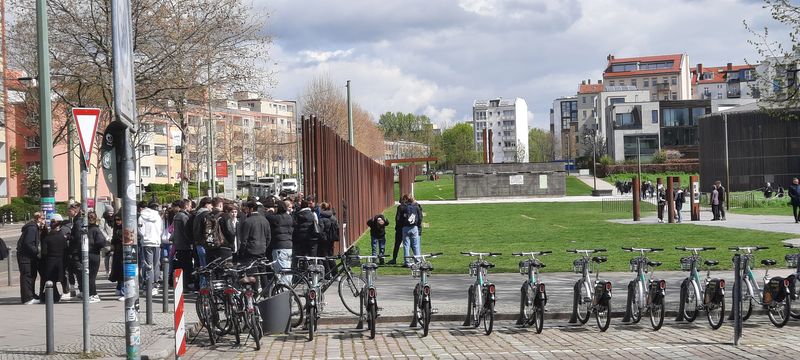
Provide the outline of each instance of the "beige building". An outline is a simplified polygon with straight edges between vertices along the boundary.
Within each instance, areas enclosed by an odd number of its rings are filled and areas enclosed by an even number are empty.
[[[384,156],[384,160],[428,157],[430,154],[429,146],[422,143],[409,141],[384,141],[385,149]]]
[[[674,54],[672,55],[664,55],[622,58],[617,58],[613,55],[608,55],[607,59],[608,63],[603,75],[604,85],[610,89],[617,86],[628,87],[633,87],[639,90],[646,90],[650,92],[650,100],[690,100],[692,96],[691,72],[689,67],[687,54]]]

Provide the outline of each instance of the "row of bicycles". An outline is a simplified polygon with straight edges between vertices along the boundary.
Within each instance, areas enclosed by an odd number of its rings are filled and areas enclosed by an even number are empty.
[[[338,295],[346,310],[358,317],[358,329],[366,325],[370,338],[374,338],[380,310],[375,282],[379,258],[375,256],[352,256],[343,254],[335,257],[296,257],[292,269],[274,270],[275,263],[265,259],[256,259],[236,264],[227,259],[217,259],[193,273],[202,279],[196,302],[198,318],[208,334],[212,345],[222,336],[232,335],[237,343],[252,340],[258,350],[263,332],[258,304],[265,299],[288,292],[290,318],[287,329],[300,329],[307,332],[308,340],[313,340],[320,319],[326,308],[325,291],[337,284]],[[761,260],[761,264],[768,268],[760,284],[753,270],[754,253],[766,247],[731,247],[730,249],[744,258],[742,268],[741,311],[744,321],[750,317],[756,305],[765,308],[771,322],[778,327],[785,325],[790,317],[800,318],[800,310],[791,308],[791,302],[800,298],[800,252],[786,255],[785,262],[797,272],[785,278],[769,276],[769,268],[778,263],[770,259]],[[680,259],[681,269],[689,273],[680,286],[678,320],[693,322],[704,311],[711,329],[718,329],[724,321],[726,280],[711,277],[711,269],[720,262],[702,257],[703,252],[716,249],[712,247],[675,247],[690,254]],[[573,271],[581,276],[574,285],[573,322],[585,324],[593,315],[600,331],[609,329],[611,314],[612,282],[600,278],[600,265],[607,261],[606,249],[573,249],[566,251],[580,256],[573,261]],[[635,255],[630,261],[630,269],[635,275],[628,285],[626,319],[635,324],[647,315],[653,329],[658,331],[664,323],[667,281],[655,277],[655,269],[663,263],[649,259],[651,255],[664,249],[627,247],[622,249]],[[503,254],[491,252],[461,252],[474,259],[469,264],[469,272],[474,281],[468,289],[466,318],[463,325],[478,328],[481,324],[486,335],[492,332],[495,314],[496,286],[488,280],[488,273],[495,265],[488,260]],[[511,254],[521,258],[518,271],[525,277],[520,290],[520,304],[517,325],[532,328],[538,333],[542,332],[547,299],[546,287],[540,276],[540,270],[546,266],[540,259],[552,251],[531,251]],[[408,257],[411,274],[417,281],[413,290],[412,326],[420,329],[423,337],[428,335],[433,313],[431,285],[428,280],[434,268],[430,261],[443,253],[432,253]],[[785,245],[799,251],[800,246]],[[705,265],[705,278],[700,277]],[[353,272],[353,268],[360,268],[360,273]]]

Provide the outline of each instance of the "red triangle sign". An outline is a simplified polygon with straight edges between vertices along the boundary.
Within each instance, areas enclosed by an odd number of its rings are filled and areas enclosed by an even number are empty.
[[[72,112],[80,142],[82,152],[82,156],[87,169],[89,168],[91,154],[101,110],[98,108],[72,108]]]

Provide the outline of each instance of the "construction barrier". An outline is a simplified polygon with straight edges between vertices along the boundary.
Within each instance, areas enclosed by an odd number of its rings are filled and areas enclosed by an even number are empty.
[[[186,340],[184,312],[183,279],[183,269],[176,269],[174,273],[174,282],[173,286],[174,290],[174,318],[175,340],[175,353],[176,359],[186,353]]]

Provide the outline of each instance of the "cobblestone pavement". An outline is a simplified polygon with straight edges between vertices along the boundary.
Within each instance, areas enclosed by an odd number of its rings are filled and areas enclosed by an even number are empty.
[[[669,322],[658,332],[652,331],[646,321],[637,325],[625,325],[614,319],[608,331],[604,333],[598,331],[593,321],[584,326],[568,325],[563,321],[546,324],[542,334],[536,334],[533,330],[518,328],[508,321],[497,322],[494,333],[486,337],[481,330],[462,327],[457,323],[433,323],[429,337],[421,338],[420,333],[404,324],[393,323],[385,324],[379,323],[376,339],[371,340],[360,330],[339,326],[322,326],[313,342],[307,342],[304,332],[286,336],[268,336],[262,340],[262,351],[256,352],[250,342],[238,348],[230,343],[223,343],[212,348],[204,345],[206,339],[198,338],[189,348],[186,358],[197,359],[388,359],[559,359],[646,359],[650,358],[669,359],[695,358],[700,359],[773,359],[788,358],[800,349],[796,334],[800,327],[800,322],[794,320],[781,329],[776,329],[764,318],[752,318],[746,323],[738,346],[733,346],[733,329],[728,322],[717,331],[711,330],[701,318],[690,324]]]

